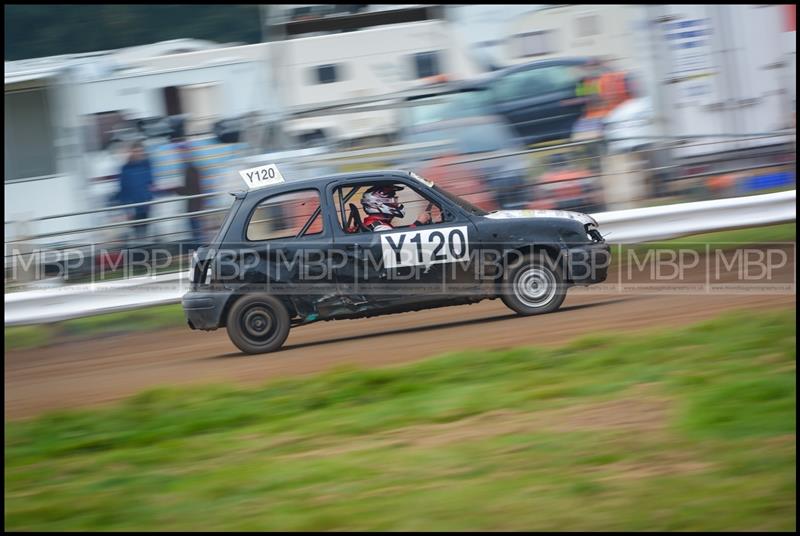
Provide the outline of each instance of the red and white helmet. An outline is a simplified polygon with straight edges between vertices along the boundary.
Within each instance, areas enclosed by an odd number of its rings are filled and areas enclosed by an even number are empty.
[[[384,216],[388,218],[399,217],[404,217],[404,205],[397,200],[396,192],[403,189],[402,187],[390,185],[372,187],[363,194],[361,201],[364,210],[367,214]]]

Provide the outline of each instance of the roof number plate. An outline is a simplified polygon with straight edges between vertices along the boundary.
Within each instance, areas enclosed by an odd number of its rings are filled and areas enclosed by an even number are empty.
[[[271,186],[286,182],[275,164],[270,164],[238,171],[240,175],[247,185],[250,190]]]

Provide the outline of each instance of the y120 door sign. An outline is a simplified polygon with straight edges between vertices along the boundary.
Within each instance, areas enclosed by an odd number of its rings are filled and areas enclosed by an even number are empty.
[[[425,230],[413,230],[401,232],[381,234],[381,239],[383,263],[384,269],[422,265],[428,265],[460,261],[469,258],[468,230],[467,226],[460,226]]]

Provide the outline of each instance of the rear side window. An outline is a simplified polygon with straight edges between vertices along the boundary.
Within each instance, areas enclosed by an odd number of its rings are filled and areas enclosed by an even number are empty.
[[[301,190],[271,197],[266,199],[257,205],[251,216],[246,229],[246,236],[248,241],[259,241],[299,237],[313,235],[323,233],[323,220],[321,211],[319,194],[317,190]]]

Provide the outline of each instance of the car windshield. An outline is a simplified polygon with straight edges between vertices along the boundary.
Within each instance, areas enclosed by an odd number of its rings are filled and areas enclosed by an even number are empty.
[[[444,196],[452,202],[473,215],[484,216],[488,214],[487,212],[480,208],[434,184],[433,189]]]
[[[450,93],[413,100],[407,108],[406,126],[410,128],[446,120],[485,115],[489,107],[489,92],[484,90],[471,90],[454,93]]]
[[[451,141],[458,153],[463,154],[493,152],[513,148],[514,141],[509,131],[504,125],[490,122],[484,122],[479,124],[461,124],[439,128],[432,128],[409,133],[407,143],[423,143],[439,141]]]

